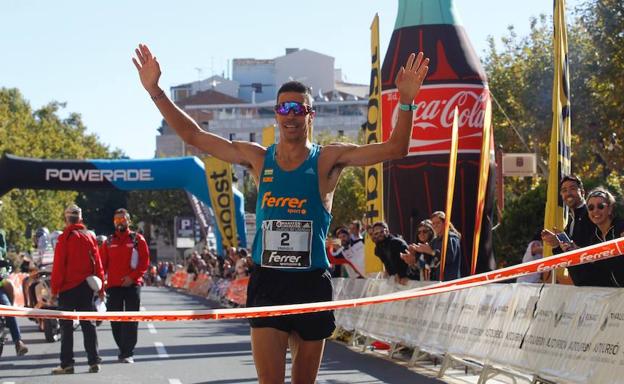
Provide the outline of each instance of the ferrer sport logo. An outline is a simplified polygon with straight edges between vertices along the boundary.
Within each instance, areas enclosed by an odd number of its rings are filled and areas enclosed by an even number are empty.
[[[115,182],[119,181],[130,182],[145,182],[154,180],[151,174],[151,169],[121,169],[111,170],[89,169],[69,169],[47,168],[45,172],[45,181],[57,180],[63,182]]]
[[[296,197],[275,197],[271,195],[273,193],[270,191],[266,191],[262,197],[261,206],[263,208],[267,207],[272,208],[286,208],[288,213],[293,214],[301,214],[305,215],[307,212],[305,206],[307,202],[307,199],[300,199]]]

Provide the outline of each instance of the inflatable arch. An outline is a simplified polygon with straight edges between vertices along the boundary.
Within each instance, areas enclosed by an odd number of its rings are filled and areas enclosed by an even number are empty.
[[[198,157],[182,157],[145,160],[128,160],[124,159],[106,160],[56,160],[25,158],[6,154],[0,160],[0,197],[14,188],[28,189],[71,190],[105,189],[138,190],[183,189],[192,194],[207,206],[211,206],[204,164]],[[233,187],[236,215],[236,224],[240,238],[239,245],[246,248],[246,232],[244,214],[244,200],[241,192]],[[219,231],[215,231],[217,242],[217,250],[221,250],[221,238]]]

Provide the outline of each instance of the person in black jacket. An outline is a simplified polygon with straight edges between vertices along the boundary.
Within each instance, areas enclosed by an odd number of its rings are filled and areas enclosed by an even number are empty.
[[[595,226],[592,232],[585,234],[590,241],[590,245],[608,241],[624,236],[624,220],[615,216],[614,212],[615,200],[614,196],[607,190],[601,187],[593,190],[588,194],[587,201],[587,210],[591,221]],[[616,257],[599,261],[589,264],[593,267],[591,276],[585,276],[584,285],[606,287],[624,287],[624,259],[621,255]],[[578,245],[571,243],[563,243],[560,248],[564,251],[578,248]]]
[[[393,276],[397,283],[405,284],[408,281],[407,274],[408,265],[401,259],[401,254],[407,252],[408,247],[406,242],[402,239],[389,233],[388,225],[384,222],[380,221],[373,224],[372,231],[372,239],[376,244],[375,251],[375,255],[380,258],[384,266],[388,276]]]
[[[562,178],[559,189],[562,200],[567,205],[569,214],[566,227],[563,230],[577,247],[585,247],[593,244],[591,240],[595,229],[594,223],[589,219],[587,207],[584,196],[585,192],[583,186],[582,180],[577,176],[573,175],[569,175]],[[592,263],[567,268],[574,285],[581,286],[592,285],[591,282],[594,278],[597,272],[594,265]],[[553,254],[558,254],[563,252],[560,240],[555,236],[561,232],[556,228],[544,229],[541,234],[543,243],[552,247]]]

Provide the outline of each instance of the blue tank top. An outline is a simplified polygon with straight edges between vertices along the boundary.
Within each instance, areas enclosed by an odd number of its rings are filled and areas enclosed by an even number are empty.
[[[258,196],[256,208],[256,232],[254,240],[252,256],[255,264],[263,267],[289,271],[305,271],[330,268],[326,252],[325,243],[332,215],[325,209],[321,200],[318,179],[318,160],[321,147],[313,143],[308,156],[300,166],[291,171],[285,171],[280,168],[275,158],[276,145],[271,145],[266,151],[263,168],[260,175]]]

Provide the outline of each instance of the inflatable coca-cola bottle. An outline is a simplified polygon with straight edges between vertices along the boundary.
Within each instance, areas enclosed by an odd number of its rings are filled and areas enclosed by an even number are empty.
[[[452,217],[452,222],[462,234],[463,275],[469,272],[474,232],[477,191],[479,179],[478,171],[482,141],[482,131],[486,104],[489,94],[486,76],[460,21],[452,0],[398,0],[399,5],[396,23],[382,67],[382,101],[383,119],[382,123],[383,139],[387,140],[396,122],[398,111],[398,93],[394,82],[397,72],[410,53],[422,51],[430,60],[428,74],[415,101],[419,108],[414,114],[412,138],[408,156],[403,159],[384,163],[385,211],[390,230],[403,235],[409,241],[417,241],[416,230],[419,221],[429,218],[432,211],[445,210],[451,133],[454,107],[459,109],[459,137],[456,179]],[[492,258],[491,241],[491,220],[494,179],[492,158],[482,229],[477,271],[490,270]]]

